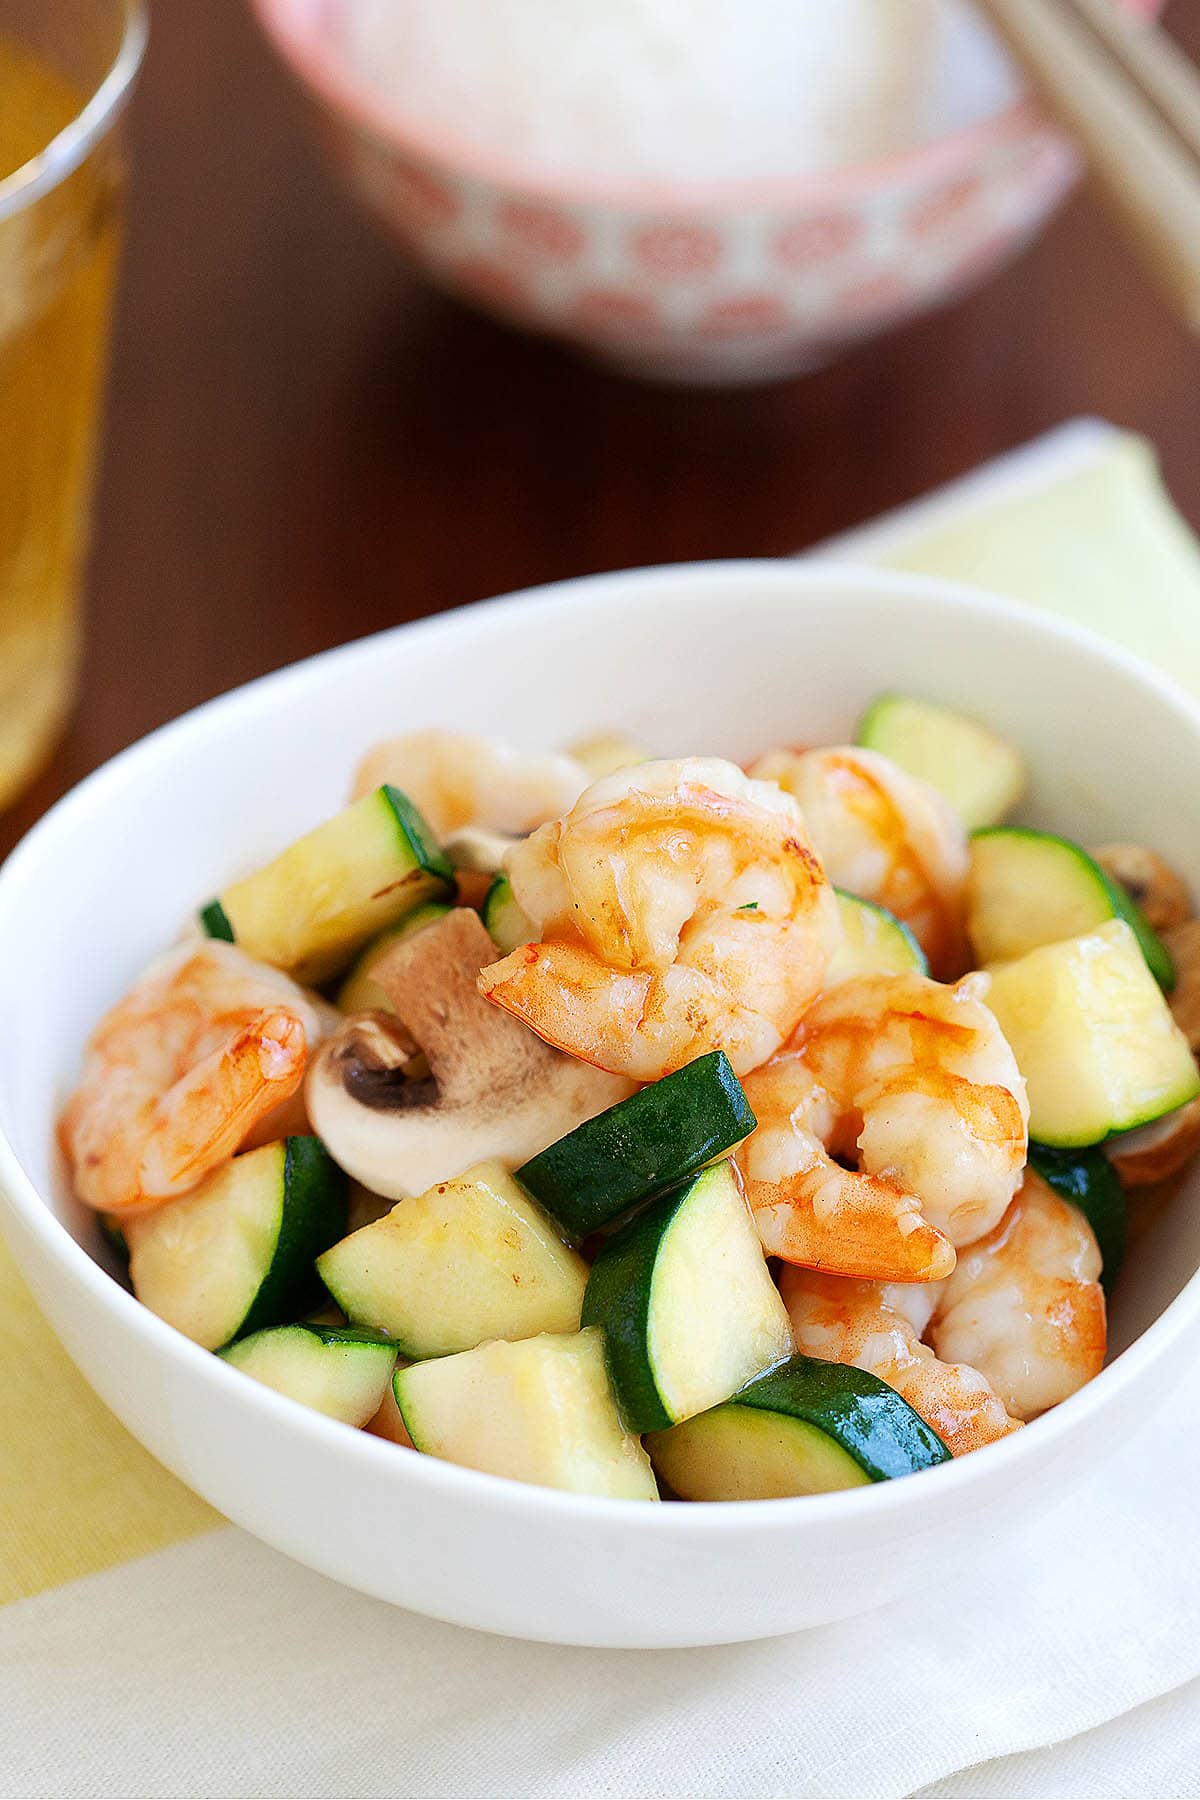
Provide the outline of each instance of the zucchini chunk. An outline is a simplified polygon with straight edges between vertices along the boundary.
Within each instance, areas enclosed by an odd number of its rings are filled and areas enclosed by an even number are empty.
[[[500,872],[492,883],[485,897],[481,915],[485,926],[498,948],[505,954],[537,939],[536,930],[516,900],[508,877]]]
[[[534,1484],[601,1496],[656,1501],[658,1494],[650,1464],[637,1438],[623,1428],[609,1386],[600,1331],[588,1330],[569,1335],[543,1335],[515,1343],[501,1341],[398,1371],[393,1382],[396,1401],[415,1449],[464,1466]]]
[[[1081,847],[1060,836],[1024,828],[997,828],[974,833],[971,843],[967,895],[967,930],[977,958],[983,965],[1011,960],[1041,946],[1087,933],[1113,919],[1124,919],[1134,933],[1148,965],[1160,986],[1169,992],[1176,977],[1170,954],[1128,893]]]
[[[1107,1297],[1119,1272],[1125,1254],[1128,1224],[1126,1198],[1119,1179],[1105,1152],[1094,1148],[1063,1150],[1030,1141],[1028,1153],[1029,1165],[1056,1194],[1076,1206],[1083,1214],[1093,1232],[1102,1260],[1100,1281]]]
[[[97,1219],[100,1235],[122,1264],[127,1264],[129,1257],[129,1246],[125,1231],[125,1222],[115,1214],[99,1213]]]
[[[854,736],[854,743],[886,755],[902,769],[937,789],[952,805],[968,831],[997,823],[1019,802],[1027,782],[1024,760],[1010,743],[979,723],[943,707],[900,695],[886,694],[878,698],[861,717]]]
[[[895,1390],[876,1376],[846,1365],[796,1355],[781,1367],[755,1380],[728,1402],[647,1439],[653,1465],[673,1491],[685,1500],[734,1501],[776,1498],[830,1492],[911,1474],[951,1459],[947,1446]]]
[[[293,1137],[240,1154],[186,1195],[124,1221],[134,1293],[148,1308],[204,1348],[216,1350],[238,1337],[289,1321],[318,1301],[322,1291],[313,1260],[346,1231],[347,1180],[316,1137]]]
[[[787,1313],[768,1272],[759,1237],[729,1160],[703,1170],[641,1214],[605,1244],[593,1266],[584,1299],[583,1325],[603,1325],[609,1368],[622,1417],[632,1432],[661,1430],[726,1400],[748,1381],[788,1357],[793,1345]]]
[[[400,790],[385,784],[303,836],[266,866],[228,888],[199,914],[207,934],[231,938],[251,955],[291,973],[298,980],[314,986],[341,970],[366,941],[429,899],[450,894],[454,885],[453,871],[424,820]]]
[[[305,1323],[262,1329],[217,1353],[248,1376],[312,1409],[358,1428],[377,1413],[390,1386],[397,1359],[397,1346],[382,1334],[348,1327]]]
[[[571,1239],[579,1240],[660,1195],[727,1154],[754,1131],[757,1121],[723,1051],[707,1053],[579,1126],[518,1169],[518,1179]]]
[[[839,889],[835,889],[843,931],[842,941],[832,956],[825,975],[825,989],[854,977],[877,974],[928,973],[928,961],[910,928],[884,907]]]
[[[404,919],[382,932],[367,945],[345,978],[336,995],[336,1004],[341,1011],[347,1013],[378,1010],[395,1011],[383,988],[373,978],[373,970],[395,943],[436,921],[451,910],[449,903],[432,901],[419,906]]]
[[[1028,1087],[1030,1137],[1052,1147],[1086,1147],[1150,1121],[1181,1106],[1200,1093],[1200,1072],[1127,923],[1117,918],[1087,934],[1043,946],[994,970],[987,1001],[1012,1049]]]
[[[386,1331],[406,1356],[414,1359],[443,1356],[474,1348],[487,1339],[525,1339],[544,1332],[578,1331],[588,1269],[581,1257],[569,1249],[499,1161],[487,1160],[415,1197],[401,1200],[385,1217],[355,1232],[320,1256],[316,1267],[327,1288],[353,1322]]]

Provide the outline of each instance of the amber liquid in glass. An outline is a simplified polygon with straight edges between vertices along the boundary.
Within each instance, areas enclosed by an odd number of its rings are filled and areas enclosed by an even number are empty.
[[[0,220],[0,807],[13,798],[52,748],[74,697],[79,649],[79,589],[86,546],[91,473],[119,225],[117,149],[110,139],[94,148],[85,162],[50,190]],[[79,112],[84,100],[50,65],[0,35],[0,181],[40,153]]]

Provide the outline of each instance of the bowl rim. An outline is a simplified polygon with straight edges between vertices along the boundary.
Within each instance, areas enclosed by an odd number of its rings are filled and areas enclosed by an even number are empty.
[[[146,1354],[167,1357],[186,1374],[223,1384],[230,1404],[308,1437],[315,1449],[351,1458],[346,1469],[375,1467],[387,1479],[415,1482],[433,1502],[461,1497],[523,1514],[528,1519],[556,1517],[612,1526],[641,1521],[635,1528],[689,1542],[717,1540],[734,1530],[824,1528],[865,1518],[915,1526],[934,1504],[951,1504],[964,1486],[1013,1474],[1032,1451],[1058,1451],[1200,1321],[1200,1268],[1145,1331],[1081,1390],[1021,1430],[971,1454],[904,1479],[825,1494],[772,1500],[632,1507],[631,1502],[544,1488],[421,1455],[398,1456],[396,1445],[330,1419],[246,1377],[151,1313],[84,1249],[44,1200],[0,1125],[0,1221],[7,1207],[69,1283],[78,1280],[118,1327],[139,1338]],[[283,667],[210,699],[143,737],[100,766],[59,800],[26,834],[0,867],[0,942],[14,941],[4,923],[46,856],[55,859],[91,800],[153,760],[210,731],[212,722],[255,710],[263,694],[318,684],[331,668],[371,663],[385,644],[462,629],[467,616],[513,614],[566,605],[590,611],[598,594],[652,581],[665,589],[726,584],[731,576],[766,593],[868,589],[928,608],[1016,625],[1087,659],[1113,664],[1200,739],[1200,704],[1151,665],[1083,627],[970,584],[851,563],[773,559],[732,559],[634,568],[576,577],[465,605],[364,637]]]
[[[1013,136],[1039,131],[1063,143],[1062,133],[1048,123],[1033,97],[1025,95],[986,119],[909,148],[827,171],[780,177],[745,178],[680,184],[646,178],[537,174],[500,150],[487,151],[444,124],[437,128],[407,124],[388,105],[385,98],[339,54],[336,38],[327,28],[332,9],[322,0],[249,0],[268,39],[302,81],[363,134],[405,156],[505,190],[532,202],[579,204],[686,214],[713,213],[735,208],[773,209],[833,204],[895,180],[933,181],[950,176],[966,161]],[[1122,0],[1139,12],[1155,0]]]
[[[329,28],[332,15],[330,0],[249,0],[264,33],[296,76],[364,135],[405,156],[505,190],[530,202],[578,204],[684,215],[710,215],[729,209],[778,210],[825,208],[895,182],[929,183],[952,178],[966,165],[1009,140],[1035,134],[1064,147],[1070,142],[1047,118],[1032,95],[1024,95],[985,119],[901,150],[824,171],[791,176],[676,183],[637,178],[538,175],[500,151],[485,151],[444,124],[438,129],[409,125],[387,106],[386,99],[339,54],[336,36]],[[1154,16],[1163,0],[1118,0],[1135,17]]]

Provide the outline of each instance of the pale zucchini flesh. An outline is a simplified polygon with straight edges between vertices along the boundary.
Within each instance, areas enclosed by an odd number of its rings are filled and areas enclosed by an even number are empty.
[[[232,885],[200,913],[208,934],[230,937],[250,954],[314,985],[339,971],[369,939],[430,899],[453,892],[454,874],[425,821],[402,793],[385,784],[296,841],[269,864]]]
[[[204,1348],[216,1350],[238,1336],[292,1320],[316,1301],[321,1291],[313,1260],[344,1233],[347,1214],[347,1180],[316,1138],[291,1138],[242,1153],[187,1195],[125,1220],[133,1291],[147,1307]]]
[[[321,1278],[351,1320],[387,1332],[409,1358],[439,1357],[471,1349],[489,1339],[519,1339],[578,1330],[588,1271],[583,1259],[562,1242],[550,1223],[499,1161],[485,1161],[415,1197],[403,1199],[385,1216],[334,1245],[317,1262]]]
[[[947,799],[969,830],[1000,822],[1020,800],[1027,780],[1024,762],[1016,748],[981,723],[943,707],[902,695],[886,694],[877,699],[860,718],[853,742],[885,755],[906,772],[927,782]]]
[[[885,908],[839,889],[835,890],[844,934],[828,965],[823,984],[826,989],[854,977],[878,974],[928,973],[927,959],[908,926]]]
[[[586,1330],[575,1334],[538,1336],[514,1343],[492,1342],[460,1354],[416,1364],[395,1374],[394,1398],[416,1449],[466,1467],[538,1485],[608,1497],[656,1501],[658,1494],[650,1463],[636,1436],[624,1429],[610,1389],[600,1331]]]
[[[759,1237],[729,1161],[706,1169],[650,1207],[604,1244],[591,1270],[583,1310],[583,1323],[604,1328],[609,1366],[622,1415],[631,1431],[659,1430],[717,1404],[791,1353],[792,1339],[787,1313],[768,1271]]]
[[[732,1400],[662,1432],[649,1434],[646,1441],[653,1465],[667,1486],[681,1499],[697,1501],[737,1501],[780,1498],[836,1491],[870,1483],[870,1477],[836,1441],[807,1421],[739,1406]]]
[[[265,1329],[239,1340],[219,1353],[223,1359],[252,1378],[299,1403],[357,1428],[376,1415],[390,1387],[397,1357],[397,1346],[381,1334],[346,1327],[306,1323]]]
[[[1000,828],[977,832],[971,840],[967,896],[967,931],[978,962],[985,965],[1011,960],[1043,945],[1082,935],[1114,919],[1124,919],[1130,926],[1158,983],[1168,991],[1174,983],[1174,969],[1167,949],[1125,890],[1120,887],[1081,846],[1059,836],[1026,828]]]
[[[508,877],[502,873],[496,876],[485,898],[481,915],[486,929],[502,953],[508,954],[525,944],[535,941],[537,935],[534,927],[516,900]]]
[[[901,1396],[876,1376],[850,1366],[798,1356],[748,1386],[728,1402],[648,1439],[646,1445],[663,1480],[683,1499],[717,1501],[765,1499],[829,1492],[910,1474],[950,1459],[946,1445]]]
[[[447,902],[430,901],[414,909],[409,915],[374,938],[363,951],[343,981],[336,995],[336,1003],[340,1010],[347,1013],[363,1011],[394,1011],[392,1004],[384,990],[373,978],[374,968],[394,945],[443,917],[452,909]]]
[[[1173,1111],[1200,1093],[1200,1075],[1185,1037],[1176,1025],[1128,924],[1114,919],[1093,932],[1041,947],[993,970],[987,1001],[1014,1053],[1028,1089],[1030,1137],[1052,1147],[1084,1147]]]

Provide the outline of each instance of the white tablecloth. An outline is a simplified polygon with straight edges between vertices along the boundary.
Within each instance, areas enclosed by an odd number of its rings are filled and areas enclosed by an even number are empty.
[[[1133,1440],[1113,1443],[1105,1477],[1081,1499],[1021,1508],[1024,1580],[983,1541],[975,1567],[949,1572],[943,1587],[859,1619],[776,1642],[688,1652],[579,1652],[493,1639],[423,1620],[337,1587],[212,1517],[140,1453],[82,1386],[1,1261],[0,1361],[0,1650],[0,1794],[71,1796],[620,1796],[1028,1796],[1200,1796],[1200,1367],[1178,1370],[1174,1402]],[[854,538],[854,554],[977,579],[1098,625],[1149,653],[1164,646],[1175,674],[1200,689],[1200,557],[1156,486],[1146,448],[1093,423],[1062,432],[928,505]]]

